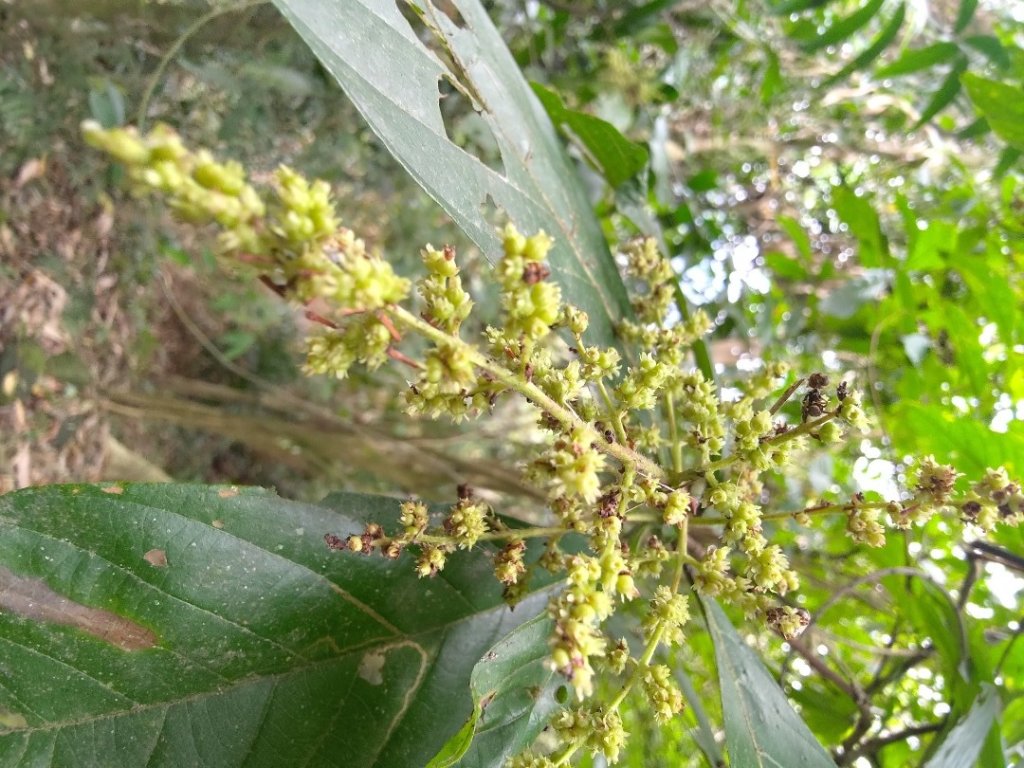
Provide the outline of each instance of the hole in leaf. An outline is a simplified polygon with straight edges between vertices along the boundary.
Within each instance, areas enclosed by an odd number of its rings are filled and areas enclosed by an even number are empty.
[[[439,36],[448,22],[438,24],[437,13],[432,17],[414,8],[412,4],[396,0],[399,11],[409,24],[411,31],[419,40],[443,65],[445,72],[439,84],[439,106],[447,137],[454,144],[479,160],[494,171],[504,175],[504,166],[502,162],[500,148],[486,117],[477,112],[472,101],[467,95],[472,89],[459,88],[461,68],[453,58],[450,49]],[[464,27],[464,22],[457,8],[450,2],[441,4],[440,12],[453,24]]]
[[[450,141],[498,173],[504,175],[504,169],[498,144],[486,119],[474,109],[468,98],[448,79],[443,79],[439,85],[440,107],[446,133]]]

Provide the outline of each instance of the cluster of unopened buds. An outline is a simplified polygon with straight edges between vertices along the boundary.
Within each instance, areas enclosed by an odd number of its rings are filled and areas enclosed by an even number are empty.
[[[508,224],[494,271],[501,298],[501,321],[474,340],[461,337],[474,305],[463,285],[453,248],[424,248],[416,312],[408,308],[413,286],[339,223],[326,186],[283,168],[276,172],[272,199],[264,201],[236,164],[219,164],[205,152],[190,153],[171,130],[160,126],[147,135],[86,124],[85,138],[126,164],[134,184],[165,195],[174,209],[190,220],[220,225],[222,255],[252,269],[271,289],[304,307],[324,328],[308,340],[306,371],[344,377],[357,361],[375,367],[390,359],[415,371],[404,399],[409,413],[462,420],[488,412],[500,398],[516,397],[533,411],[547,442],[525,469],[529,480],[548,489],[547,521],[537,526],[510,525],[465,487],[443,517],[433,519],[426,505],[413,499],[402,504],[399,530],[389,531],[378,525],[324,537],[332,549],[396,559],[410,552],[420,577],[434,577],[454,553],[488,541],[497,578],[511,604],[523,597],[531,567],[562,574],[564,586],[551,600],[550,666],[574,689],[578,700],[551,723],[559,745],[545,754],[527,752],[511,761],[513,768],[565,765],[580,749],[602,754],[614,763],[626,738],[618,707],[632,691],[641,691],[658,721],[668,720],[682,709],[683,697],[657,653],[682,642],[690,612],[689,593],[725,601],[791,639],[808,623],[808,613],[785,599],[799,584],[783,548],[769,539],[774,522],[808,524],[819,515],[845,515],[850,537],[872,547],[884,545],[886,524],[901,530],[951,511],[979,530],[1024,521],[1024,496],[1003,470],[991,470],[975,484],[961,484],[955,470],[924,457],[910,471],[906,498],[886,502],[856,494],[847,501],[825,500],[794,511],[766,511],[772,488],[767,474],[783,470],[803,451],[838,443],[868,427],[859,392],[820,373],[794,380],[785,365],[769,363],[736,387],[740,396],[727,398],[703,372],[687,365],[687,350],[713,326],[701,310],[680,320],[673,307],[675,273],[652,239],[637,240],[623,247],[624,278],[634,294],[633,317],[620,323],[621,349],[587,343],[587,313],[565,302],[547,261],[554,242],[543,231],[527,236]],[[641,603],[635,655],[627,638],[607,636],[607,619],[624,603]],[[412,357],[398,347],[409,334],[427,343]],[[527,540],[544,541],[543,555],[527,564]],[[561,548],[569,533],[585,540],[585,547]],[[638,540],[630,535],[641,526],[654,531]],[[713,534],[699,540],[689,535],[698,527]]]

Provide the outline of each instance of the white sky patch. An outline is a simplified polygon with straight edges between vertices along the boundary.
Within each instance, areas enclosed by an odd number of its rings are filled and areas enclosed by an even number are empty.
[[[857,488],[862,491],[873,491],[877,492],[887,499],[899,499],[899,487],[896,481],[896,464],[880,458],[870,459],[865,456],[860,456],[855,462],[852,476]]]

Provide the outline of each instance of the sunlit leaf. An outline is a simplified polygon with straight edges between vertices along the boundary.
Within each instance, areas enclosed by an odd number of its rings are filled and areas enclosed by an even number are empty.
[[[993,131],[1015,149],[1024,150],[1024,89],[981,77],[973,73],[963,74],[962,81],[973,103],[988,121]]]

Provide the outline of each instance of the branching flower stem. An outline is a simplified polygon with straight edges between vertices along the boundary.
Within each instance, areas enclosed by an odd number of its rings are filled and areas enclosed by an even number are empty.
[[[569,409],[559,404],[536,385],[527,381],[520,375],[495,362],[480,352],[478,348],[456,336],[444,332],[400,306],[392,305],[386,310],[397,323],[413,330],[438,344],[452,344],[461,346],[473,364],[506,386],[522,395],[569,430],[582,429],[591,436],[594,443],[601,451],[616,459],[625,466],[634,466],[646,476],[659,480],[665,480],[664,470],[648,458],[619,442],[609,442],[589,424]]]

